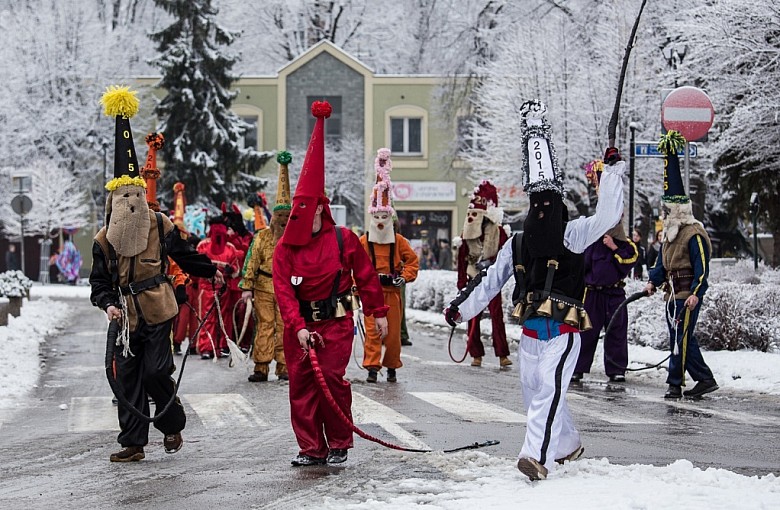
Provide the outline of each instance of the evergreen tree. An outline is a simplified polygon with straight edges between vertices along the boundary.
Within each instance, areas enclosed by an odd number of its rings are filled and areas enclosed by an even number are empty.
[[[253,175],[271,155],[250,147],[242,148],[242,137],[248,125],[229,109],[237,93],[228,89],[238,78],[230,71],[238,60],[237,56],[228,53],[223,49],[233,43],[238,34],[224,29],[215,22],[218,11],[211,0],[155,0],[155,4],[171,15],[174,21],[170,26],[149,36],[157,44],[158,56],[149,62],[160,69],[163,75],[159,85],[167,94],[155,108],[155,113],[160,121],[160,129],[166,140],[164,150],[163,195],[177,181],[184,182],[190,199],[215,204],[246,196],[264,187],[267,182]]]

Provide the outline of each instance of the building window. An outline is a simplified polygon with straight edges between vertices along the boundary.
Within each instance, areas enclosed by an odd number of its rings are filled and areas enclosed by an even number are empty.
[[[418,155],[422,154],[422,118],[407,117],[399,118],[390,118],[391,127],[391,152],[398,155]]]
[[[250,148],[258,149],[258,128],[259,120],[257,116],[249,116],[241,115],[240,119],[248,125],[243,135],[243,143],[242,148]]]
[[[332,106],[332,113],[325,123],[325,131],[326,141],[331,142],[340,142],[342,134],[342,96],[307,96],[308,111],[311,111],[311,106],[314,101],[326,101]],[[313,116],[309,116],[309,134],[313,131],[316,120]]]

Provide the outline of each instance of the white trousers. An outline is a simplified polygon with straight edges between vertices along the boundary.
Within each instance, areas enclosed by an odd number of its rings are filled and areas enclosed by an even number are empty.
[[[519,354],[520,362],[520,374],[527,425],[526,435],[519,457],[532,458],[538,461],[551,471],[555,464],[555,460],[567,456],[581,445],[579,433],[576,429],[566,402],[566,394],[579,354],[581,343],[579,333],[566,333],[544,341],[521,335]]]

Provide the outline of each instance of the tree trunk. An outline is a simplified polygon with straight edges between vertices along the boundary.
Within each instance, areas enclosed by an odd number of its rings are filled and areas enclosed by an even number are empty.
[[[8,303],[2,302],[0,302],[0,326],[7,326],[8,324]]]

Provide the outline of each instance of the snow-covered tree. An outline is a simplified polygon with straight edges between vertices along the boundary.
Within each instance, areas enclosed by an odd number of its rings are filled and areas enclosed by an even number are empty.
[[[162,176],[164,190],[170,189],[175,181],[184,182],[190,199],[200,198],[220,203],[236,196],[245,196],[265,186],[266,181],[253,175],[271,155],[242,145],[243,136],[248,126],[229,108],[237,93],[228,89],[238,79],[231,71],[238,58],[226,50],[237,37],[237,33],[226,30],[218,24],[216,19],[218,12],[212,0],[154,0],[157,5],[173,16],[173,24],[162,30],[149,35],[157,43],[158,55],[150,62],[161,70],[163,76],[158,85],[167,93],[155,109],[166,142],[163,152],[165,171]]]
[[[680,4],[682,17],[697,22],[673,25],[673,36],[679,39],[679,45],[686,45],[688,56],[682,69],[683,77],[708,92],[716,107],[715,131],[711,145],[714,155],[714,168],[725,193],[713,196],[716,208],[725,217],[740,218],[747,223],[749,219],[748,206],[751,193],[759,193],[761,221],[774,237],[773,267],[780,265],[780,132],[780,6],[772,0],[716,0],[691,6]]]
[[[90,215],[86,192],[68,169],[62,167],[52,160],[38,159],[25,166],[23,174],[31,176],[32,186],[29,196],[33,205],[30,213],[25,216],[25,235],[30,236],[42,235],[47,236],[56,230],[66,228],[80,228],[88,224]],[[10,186],[3,185],[4,190],[0,194],[0,225],[6,235],[20,235],[20,218],[12,209],[10,205],[11,199]],[[0,170],[0,182],[10,183],[11,168]]]

